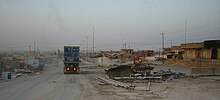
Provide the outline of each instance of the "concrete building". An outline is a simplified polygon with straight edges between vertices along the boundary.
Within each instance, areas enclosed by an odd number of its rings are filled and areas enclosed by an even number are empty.
[[[165,60],[165,64],[169,64],[182,65],[186,65],[190,67],[219,67],[220,65],[220,40],[208,40],[210,41],[206,41],[198,43],[193,43],[181,44],[180,49],[181,50],[183,50],[182,55],[183,59],[179,60],[175,59],[169,59]],[[170,49],[166,49],[164,52],[176,54],[172,51],[171,47]],[[169,52],[170,51],[172,52]]]
[[[121,49],[121,53],[124,54],[133,54],[134,52],[134,50],[132,49]]]
[[[184,49],[183,58],[186,59],[220,59],[220,40],[208,40],[210,41],[206,41],[199,43],[195,43],[181,44],[181,49]]]
[[[4,56],[3,61],[2,71],[12,71],[13,73],[14,70],[19,68],[19,60],[15,59],[15,57],[5,57]]]
[[[186,44],[181,44],[181,49],[184,49],[183,58],[186,59],[197,59],[201,58],[201,54],[200,56],[201,52],[201,50],[204,49],[204,44],[202,43],[188,43]]]
[[[101,51],[101,54],[100,52],[101,57],[106,57],[112,59],[117,59],[121,58],[121,51]]]
[[[164,54],[165,56],[166,54],[167,59],[182,59],[183,57],[182,58],[183,51],[180,46],[173,46],[169,48],[164,48],[163,52]]]
[[[139,53],[145,57],[150,57],[154,56],[155,53],[154,50],[139,50],[138,53]]]
[[[220,40],[210,40],[208,41],[204,41],[204,48],[209,49],[207,50],[211,50],[211,57],[210,55],[208,56],[212,59],[220,59]]]

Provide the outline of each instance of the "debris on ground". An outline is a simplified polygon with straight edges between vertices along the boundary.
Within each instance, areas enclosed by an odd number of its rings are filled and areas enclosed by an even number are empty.
[[[163,81],[170,81],[174,79],[184,78],[186,75],[183,73],[177,73],[173,72],[169,69],[168,71],[161,70],[157,72],[155,72],[151,75],[154,76],[161,76]]]
[[[140,91],[149,91],[150,89],[150,82],[148,83],[148,87],[146,87],[136,86],[131,84],[125,83],[111,79],[104,78],[100,77],[96,78],[103,83],[111,85],[118,87],[123,87],[123,88],[135,90]]]
[[[126,89],[130,88],[133,88],[135,86],[130,84],[129,84],[117,81],[113,80],[114,79],[109,79],[100,77],[96,78],[98,79],[102,82],[108,84],[118,87],[128,88]]]
[[[16,74],[11,77],[16,78],[17,78],[23,75],[21,74],[23,73],[20,73]]]
[[[148,63],[147,65],[141,64],[135,64],[133,65],[124,65],[111,68],[105,70],[106,74],[109,78],[117,80],[126,80],[130,81],[135,80],[148,80],[153,81],[155,80],[170,81],[174,79],[183,78],[185,77],[185,74],[183,73],[176,73],[171,71],[170,69],[167,71],[162,70],[155,72],[152,73],[152,71],[154,68],[155,67],[151,67]]]
[[[119,66],[114,67],[106,69],[105,68],[106,76],[107,74],[109,78],[114,79],[114,77],[129,77],[131,72],[131,66],[129,65],[121,65]]]
[[[186,74],[182,73],[176,73],[171,71],[170,69],[166,71],[164,70],[153,72],[151,71],[155,68],[153,66],[152,68],[149,64],[145,64],[137,63],[139,64],[127,65],[123,65],[110,68],[106,69],[105,72],[108,78],[102,78],[100,77],[97,79],[103,83],[112,85],[117,87],[121,87],[125,88],[130,89],[141,91],[149,91],[151,82],[165,82],[180,78],[184,78]],[[132,83],[138,83],[147,83],[147,87],[139,86],[132,85]]]
[[[220,76],[208,76],[204,77],[199,77],[205,79],[209,79],[213,80],[220,81]]]

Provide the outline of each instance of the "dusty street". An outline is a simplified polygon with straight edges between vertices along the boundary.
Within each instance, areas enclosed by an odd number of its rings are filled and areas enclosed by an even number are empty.
[[[152,100],[158,99],[161,100],[208,100],[206,99],[214,100],[218,100],[220,91],[220,86],[218,81],[207,79],[199,78],[195,79],[191,78],[186,78],[174,80],[169,82],[155,83],[151,83],[151,91],[137,91],[109,85],[103,84],[99,81],[95,79],[100,76],[105,77],[104,71],[105,67],[95,67],[92,65],[81,64],[81,74],[63,74],[62,70],[63,66],[62,62],[61,62],[57,64],[51,64],[47,65],[46,70],[39,74],[33,75],[26,75],[16,78],[7,81],[3,80],[0,81],[0,100],[147,100],[145,99]],[[146,83],[134,83],[140,86],[146,86]]]
[[[91,66],[81,65],[81,73],[79,74],[66,74],[64,75],[62,71],[63,65],[61,61],[59,64],[48,65],[46,70],[41,73],[43,74],[35,75],[23,76],[16,79],[8,80],[10,81],[5,81],[1,80],[0,83],[0,100],[72,100],[87,99],[91,98],[92,95],[96,93],[95,89],[94,88],[89,82],[91,77],[92,77],[101,70],[96,68],[92,68]],[[97,94],[96,96],[92,98],[98,98]]]

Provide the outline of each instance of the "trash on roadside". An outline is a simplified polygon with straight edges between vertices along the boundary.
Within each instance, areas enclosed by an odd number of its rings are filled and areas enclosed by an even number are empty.
[[[185,77],[185,74],[183,73],[176,73],[171,71],[171,69],[166,70],[162,70],[154,72],[151,71],[155,68],[153,67],[151,67],[148,63],[147,65],[139,63],[138,64],[130,65],[122,65],[110,68],[105,70],[106,74],[109,77],[107,78],[100,78],[102,77],[96,78],[100,81],[105,84],[113,85],[113,86],[136,90],[141,91],[149,91],[151,82],[167,82],[176,79]],[[136,84],[137,82],[142,83],[147,83],[147,87],[139,86],[130,85],[135,82]]]
[[[107,78],[98,77],[97,79],[101,82],[107,84],[112,85],[118,87],[122,87],[123,88],[135,90],[140,91],[149,91],[150,87],[150,82],[148,83],[148,87],[146,87],[136,86],[131,84],[125,83],[111,79]]]
[[[183,73],[176,73],[171,71],[170,69],[166,71],[164,70],[162,70],[155,72],[152,73],[152,71],[154,68],[155,67],[151,67],[148,63],[148,65],[140,64],[136,64],[132,65],[124,65],[111,68],[105,70],[105,71],[109,78],[117,80],[125,80],[129,81],[140,80],[148,80],[152,81],[156,80],[167,81],[171,81],[171,80],[185,77],[185,74]]]

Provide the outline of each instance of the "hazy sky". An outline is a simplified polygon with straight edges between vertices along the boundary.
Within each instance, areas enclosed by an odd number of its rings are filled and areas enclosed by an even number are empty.
[[[28,45],[31,45],[33,50],[34,41],[36,41],[40,50],[62,49],[64,45],[81,45],[83,40],[86,40],[86,36],[89,36],[89,49],[92,49],[92,33],[91,26],[95,26],[95,50],[107,50],[111,49],[116,50],[122,48],[122,44],[126,42],[128,48],[128,44],[136,50],[139,49],[153,49],[158,50],[161,46],[161,32],[165,32],[165,39],[166,47],[171,46],[171,39],[174,45],[184,43],[185,39],[184,37],[185,21],[187,22],[186,28],[187,36],[187,42],[201,42],[208,39],[220,39],[220,0],[0,0],[0,50],[11,50],[11,48],[18,50],[28,50]]]

